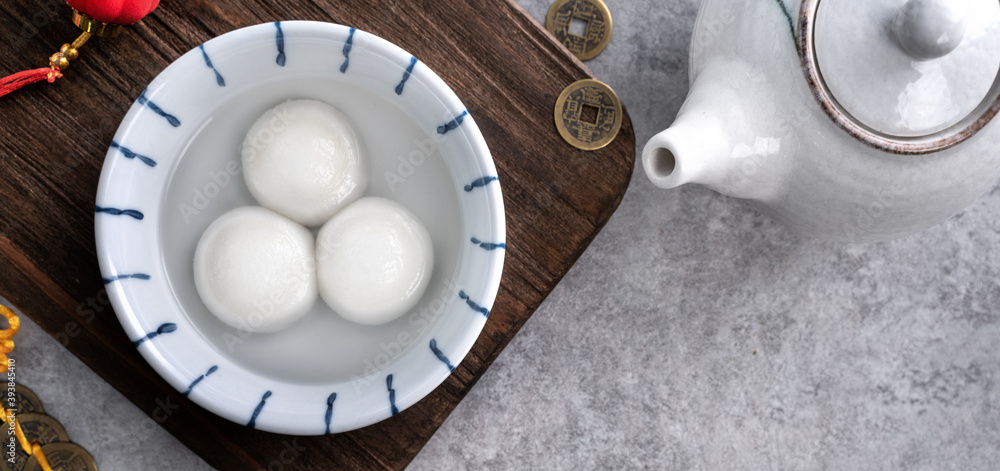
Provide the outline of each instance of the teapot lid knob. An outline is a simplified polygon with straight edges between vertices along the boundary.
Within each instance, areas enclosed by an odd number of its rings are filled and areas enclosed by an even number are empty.
[[[944,57],[956,49],[965,37],[966,23],[958,2],[951,0],[909,0],[896,14],[893,24],[893,30],[900,45],[912,58],[923,61]]]
[[[997,0],[802,0],[798,36],[803,65],[812,89],[829,115],[853,135],[911,152],[920,152],[937,144],[947,145],[970,136],[1000,112],[1000,4]]]

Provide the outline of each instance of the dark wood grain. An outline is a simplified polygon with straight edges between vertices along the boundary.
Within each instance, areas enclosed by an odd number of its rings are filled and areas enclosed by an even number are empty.
[[[60,82],[32,86],[0,100],[0,292],[150,416],[167,399],[181,406],[160,424],[215,467],[226,469],[266,469],[292,441],[303,449],[282,469],[399,469],[408,464],[585,249],[616,208],[629,182],[634,162],[634,135],[627,114],[620,136],[608,148],[593,152],[579,151],[562,142],[554,126],[552,108],[561,89],[590,74],[517,6],[507,1],[424,0],[403,2],[304,0],[282,2],[190,0],[164,3],[150,16],[116,40],[91,40]],[[94,197],[104,153],[125,111],[154,75],[186,51],[215,36],[263,21],[310,19],[351,25],[384,37],[416,55],[454,88],[476,119],[492,151],[501,178],[507,214],[508,251],[499,296],[484,331],[470,354],[434,393],[394,418],[355,432],[323,437],[287,437],[254,430],[221,419],[189,402],[167,384],[136,353],[110,310],[97,265],[93,235]],[[66,6],[54,0],[23,2],[1,0],[0,5],[0,75],[44,65],[47,56],[77,35]]]

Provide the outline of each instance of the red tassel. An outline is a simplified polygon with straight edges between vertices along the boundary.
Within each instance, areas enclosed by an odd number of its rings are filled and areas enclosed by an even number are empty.
[[[62,76],[61,72],[49,67],[19,72],[4,78],[0,79],[0,97],[8,94],[25,86],[43,80],[47,80],[50,84]]]

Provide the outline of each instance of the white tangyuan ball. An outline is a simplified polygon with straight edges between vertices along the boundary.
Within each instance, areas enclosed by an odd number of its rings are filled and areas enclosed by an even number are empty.
[[[304,225],[311,226],[322,225],[341,209],[364,194],[369,182],[369,166],[348,118],[334,107],[315,100],[299,99],[285,102],[265,112],[251,127],[242,145],[242,157],[244,178],[251,193],[260,204]]]
[[[321,296],[332,309],[348,320],[365,325],[380,325],[395,320],[414,307],[428,286],[433,270],[433,248],[429,233],[415,215],[398,203],[382,198],[366,197],[350,205],[324,225],[317,236],[317,276]]]
[[[194,260],[194,279],[196,288],[203,302],[214,315],[230,326],[255,332],[276,332],[284,329],[307,314],[317,299],[317,285],[315,273],[315,243],[311,232],[304,227],[270,210],[259,207],[243,207],[228,212],[212,223],[202,236],[196,248]]]

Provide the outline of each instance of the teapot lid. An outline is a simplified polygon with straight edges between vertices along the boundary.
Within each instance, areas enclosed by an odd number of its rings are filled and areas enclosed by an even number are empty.
[[[800,22],[799,41],[805,72],[815,95],[829,115],[848,132],[872,146],[899,153],[916,154],[932,152],[953,146],[972,136],[993,118],[1000,108],[1000,2],[992,0],[803,0]]]

